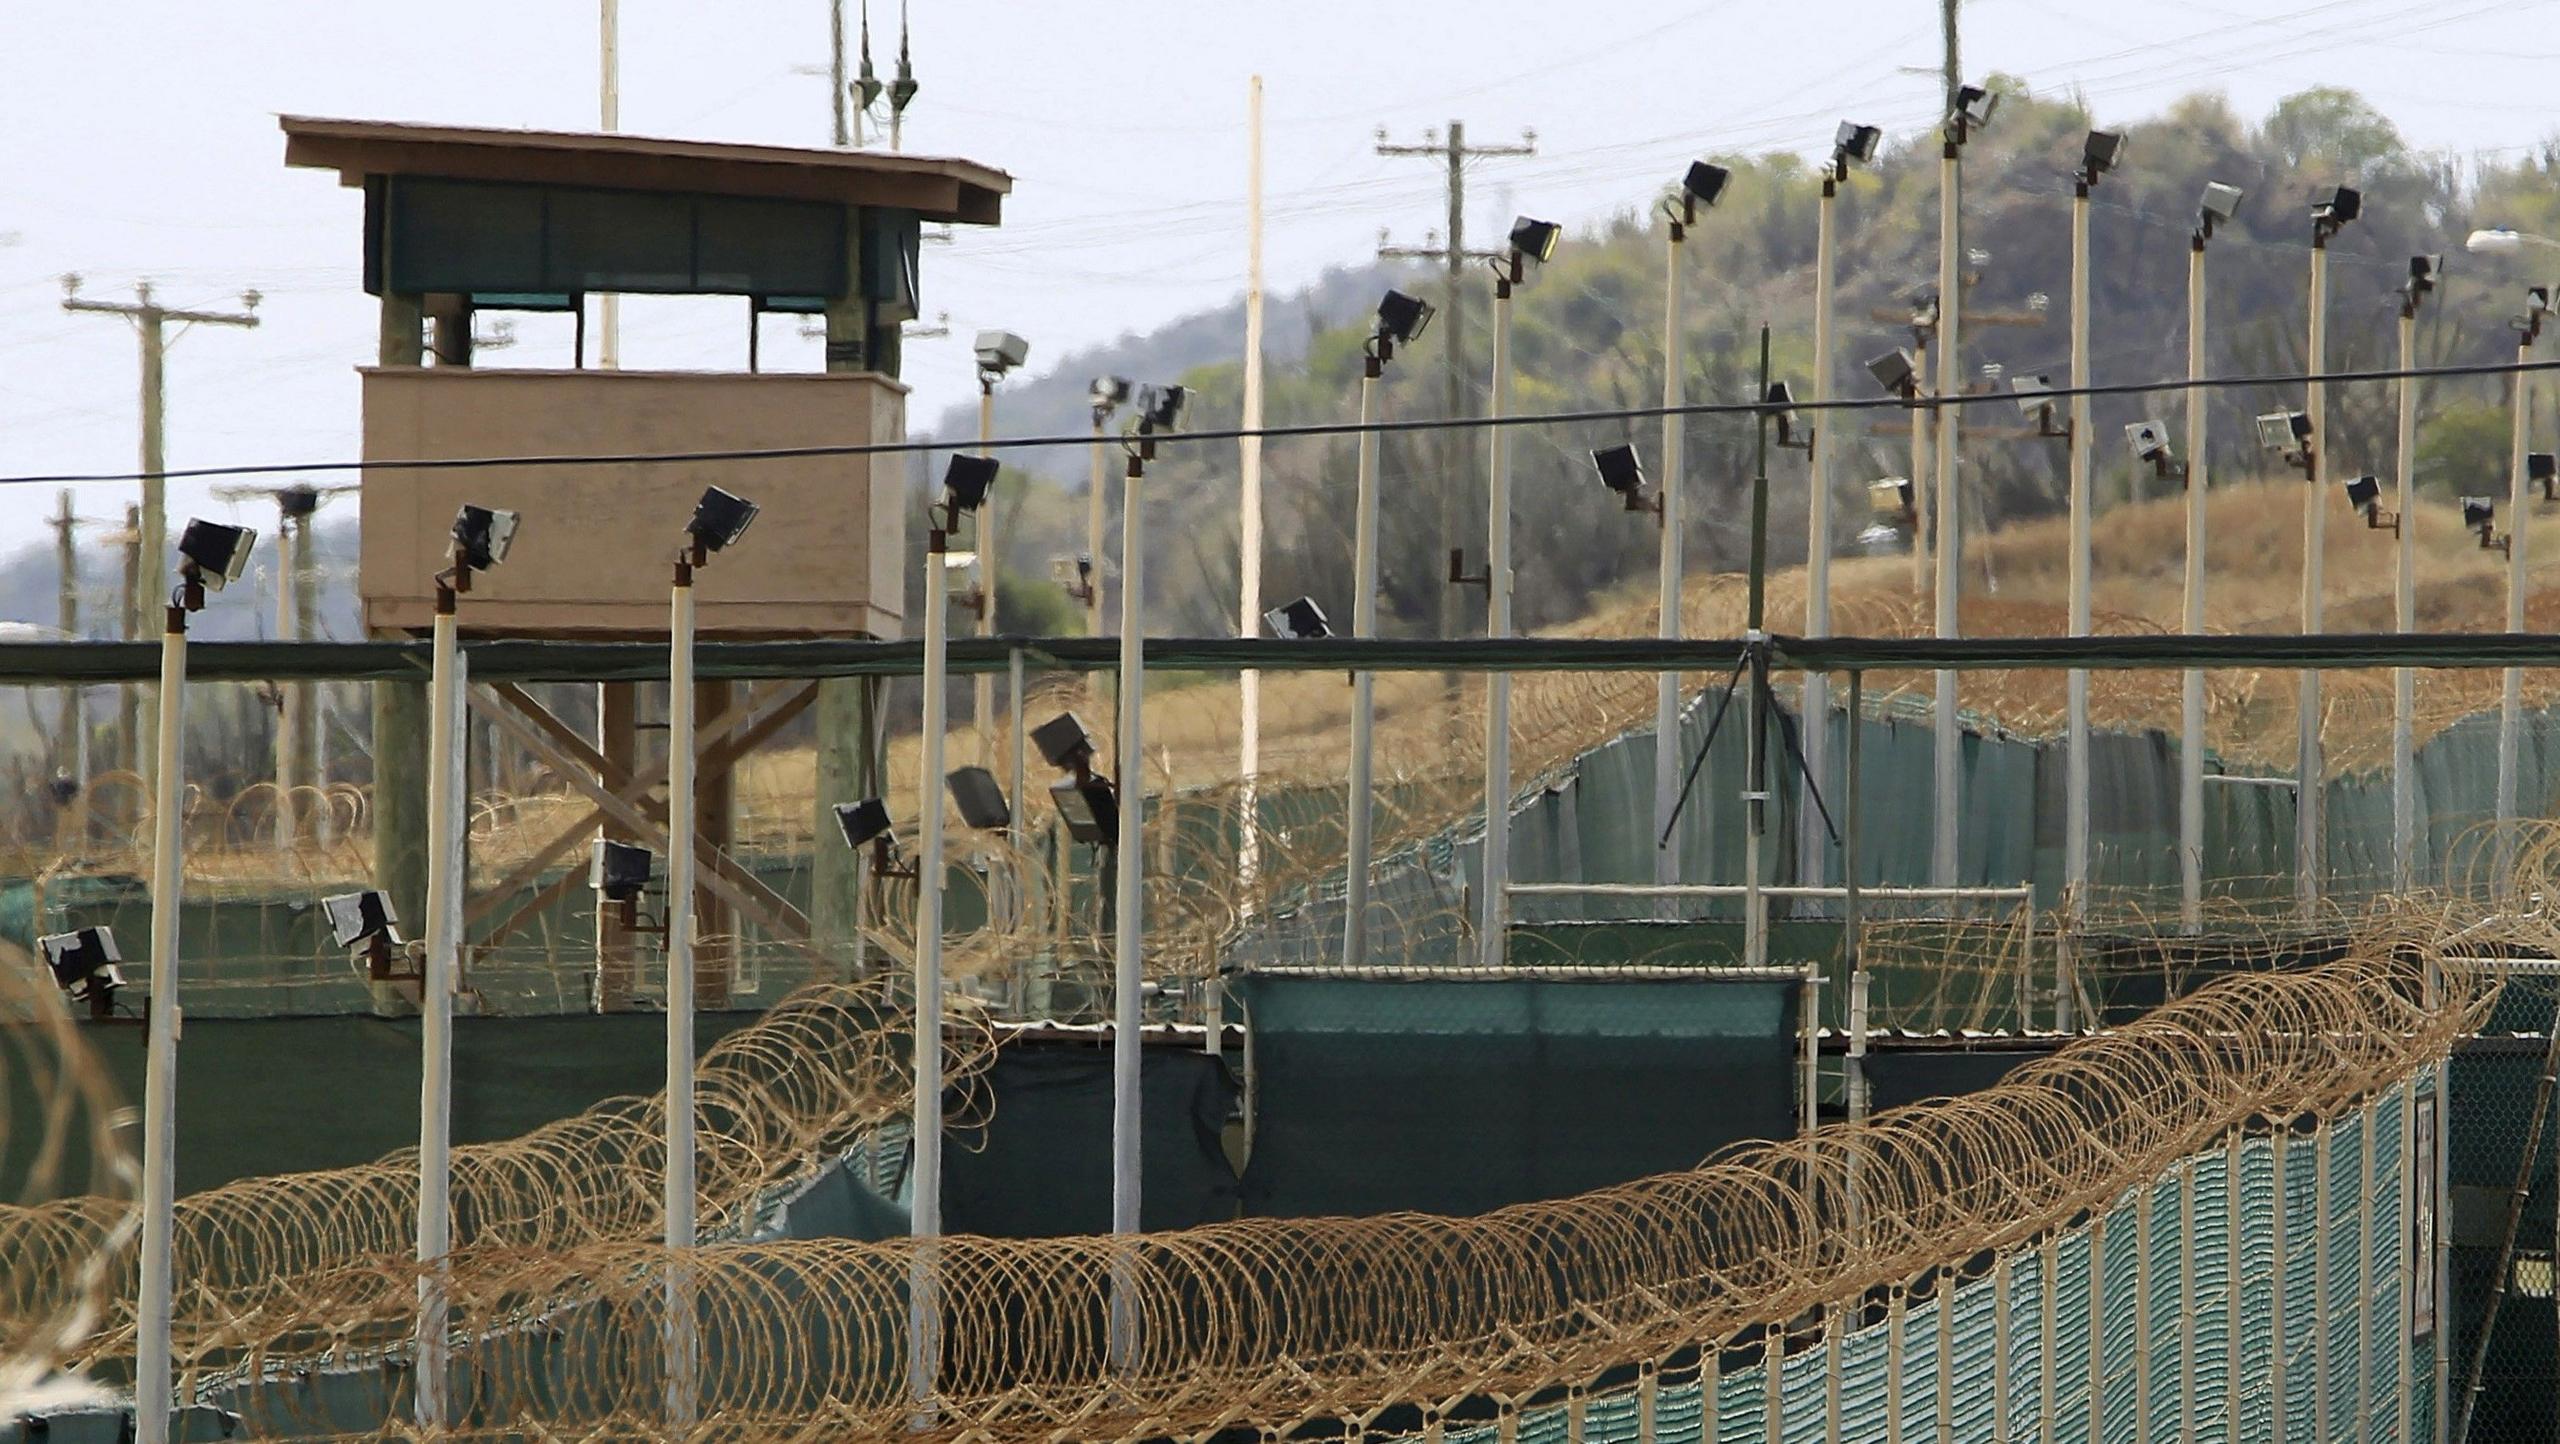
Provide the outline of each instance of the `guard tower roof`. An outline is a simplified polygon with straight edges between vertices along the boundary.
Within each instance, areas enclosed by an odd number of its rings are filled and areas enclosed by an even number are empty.
[[[908,210],[927,221],[996,225],[1012,182],[1007,173],[966,160],[874,151],[680,140],[619,133],[565,132],[281,116],[288,165],[338,170],[343,185],[360,186],[372,176],[413,176],[499,183],[514,182],[714,196],[807,200]]]

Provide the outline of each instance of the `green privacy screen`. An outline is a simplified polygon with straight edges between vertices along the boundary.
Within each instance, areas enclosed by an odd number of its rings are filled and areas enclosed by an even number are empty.
[[[1557,1197],[1691,1165],[1731,1142],[1793,1132],[1795,983],[1700,976],[1693,979],[1386,980],[1258,974],[1239,978],[1234,991],[1253,1032],[1255,1132],[1244,1180],[1245,1213],[1267,1217],[1406,1210],[1472,1215],[1505,1204]]]

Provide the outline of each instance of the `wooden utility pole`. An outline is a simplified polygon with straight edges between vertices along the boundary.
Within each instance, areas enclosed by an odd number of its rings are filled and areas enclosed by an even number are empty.
[[[1468,146],[1463,121],[1449,121],[1445,141],[1428,130],[1420,144],[1389,143],[1382,127],[1377,133],[1376,153],[1382,156],[1435,158],[1445,163],[1447,214],[1444,244],[1436,234],[1421,248],[1380,244],[1377,254],[1383,259],[1418,259],[1444,262],[1447,288],[1439,313],[1446,385],[1445,414],[1452,419],[1467,416],[1470,376],[1462,302],[1464,271],[1468,260],[1497,260],[1505,253],[1497,249],[1468,251],[1464,234],[1464,167],[1469,158],[1535,155],[1535,131],[1524,130],[1518,144]],[[1442,551],[1482,531],[1471,516],[1469,479],[1476,475],[1471,436],[1460,427],[1442,433],[1446,450],[1438,493]],[[1465,622],[1458,615],[1460,588],[1439,588],[1436,637],[1457,636]]]
[[[1960,0],[1941,0],[1943,90],[1943,103],[1947,111],[1952,111],[1962,80],[1960,53]]]
[[[120,603],[117,625],[128,641],[140,636],[142,626],[141,507],[128,504],[121,540],[122,556]],[[140,750],[139,695],[135,684],[128,682],[120,685],[117,739],[119,767],[140,774],[144,766]]]
[[[150,282],[137,283],[135,301],[126,303],[91,300],[79,295],[80,277],[64,276],[65,311],[120,316],[135,324],[141,348],[141,444],[142,500],[135,543],[143,576],[166,554],[164,368],[167,346],[177,338],[166,329],[174,321],[180,329],[199,324],[255,328],[259,323],[255,311],[261,297],[255,290],[243,293],[240,313],[166,308],[156,303]],[[126,709],[128,722],[140,725],[130,754],[149,791],[157,746],[151,731],[154,720],[140,717],[129,701]],[[130,592],[126,637],[130,639],[155,633],[160,608]]]
[[[75,789],[64,805],[64,814],[56,833],[58,840],[68,839],[76,850],[86,846],[88,764],[85,714],[82,688],[73,685],[62,688],[53,760],[57,777],[69,779]],[[55,531],[58,578],[58,629],[68,638],[80,637],[78,556],[75,540],[76,519],[70,490],[59,492],[57,512],[51,523]]]

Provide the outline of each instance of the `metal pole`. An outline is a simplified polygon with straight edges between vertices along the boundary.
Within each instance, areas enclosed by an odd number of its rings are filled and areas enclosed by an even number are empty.
[[[2415,806],[2414,791],[2414,670],[2402,666],[2393,670],[2392,775],[2393,826],[2392,835],[2393,881],[2394,891],[2405,894],[2414,887]],[[2396,503],[2398,519],[2395,619],[2397,630],[2405,634],[2415,629],[2415,597],[2416,513],[2414,495],[2417,393],[2415,379],[2405,377],[2397,383],[2398,422]],[[2399,317],[2399,366],[2404,372],[2414,369],[2417,300],[2413,290]]]
[[[1869,1024],[1870,982],[1862,961],[1862,917],[1859,868],[1862,821],[1860,790],[1862,779],[1863,673],[1852,669],[1847,684],[1846,784],[1843,793],[1843,830],[1842,861],[1844,966],[1849,979],[1849,1033],[1846,1075],[1848,1114],[1852,1122],[1864,1122],[1869,1110],[1869,1090],[1865,1067]]]
[[[2182,930],[2190,935],[2201,932],[2203,825],[2204,673],[2192,666],[2181,673],[2179,848]],[[2203,631],[2207,577],[2206,529],[2209,496],[2206,440],[2209,405],[2207,392],[2192,388],[2185,393],[2186,425],[2185,564],[2182,630],[2191,636]],[[2191,239],[2188,272],[2188,374],[2191,381],[2202,378],[2207,358],[2205,328],[2206,240],[2200,232]]]
[[[1248,102],[1246,337],[1243,382],[1243,427],[1249,434],[1239,439],[1240,519],[1239,552],[1239,637],[1258,636],[1262,609],[1263,521],[1262,440],[1257,434],[1264,417],[1263,160],[1262,77],[1251,77]],[[1258,889],[1260,833],[1259,784],[1261,729],[1261,680],[1259,670],[1248,668],[1239,673],[1240,755],[1240,812],[1238,838],[1238,882],[1245,910],[1253,910]],[[1204,1050],[1214,1056],[1221,1046],[1220,1027],[1224,1009],[1222,977],[1213,968],[1202,983]]]
[[[273,846],[281,853],[290,853],[296,845],[295,795],[300,781],[298,765],[302,748],[298,725],[297,695],[306,684],[284,683],[279,685],[275,737],[275,810],[273,820]],[[294,565],[294,519],[280,519],[276,542],[276,627],[278,638],[289,641],[305,640],[298,631],[297,577]],[[300,524],[307,529],[307,517]]]
[[[2533,508],[2527,493],[2527,456],[2530,439],[2532,392],[2530,374],[2519,369],[2515,376],[2511,423],[2511,469],[2507,530],[2509,541],[2505,630],[2515,634],[2525,630],[2529,522]],[[2497,750],[2496,798],[2497,862],[2492,875],[2502,893],[2509,890],[2514,850],[2514,824],[2518,814],[2518,757],[2521,720],[2521,669],[2511,667],[2503,670]],[[2516,357],[2520,367],[2530,362],[2532,332],[2520,332]]]
[[[1497,671],[1487,676],[1483,865],[1483,895],[1479,902],[1479,959],[1486,966],[1501,966],[1505,953],[1511,788],[1510,763],[1510,673]],[[1509,467],[1512,428],[1496,427],[1488,439],[1491,456],[1488,497],[1487,636],[1506,638],[1512,631],[1511,504]],[[1493,373],[1489,415],[1497,421],[1508,412],[1511,392],[1511,345],[1513,270],[1497,271],[1493,312]]]
[[[166,348],[163,312],[151,304],[147,283],[141,293],[142,306],[135,316],[141,342],[142,495],[139,532],[140,576],[146,578],[167,554],[166,517],[164,374]],[[147,731],[132,753],[144,771],[143,786],[158,797],[157,760],[161,752],[155,732]],[[138,632],[150,613],[148,580],[138,586],[135,601]],[[149,714],[136,714],[146,728],[156,725]]]
[[[1683,489],[1685,418],[1676,413],[1685,400],[1685,348],[1682,321],[1682,259],[1687,224],[1677,214],[1668,221],[1666,258],[1663,401],[1659,583],[1659,636],[1675,640],[1683,634],[1684,512]],[[1667,884],[1680,880],[1683,853],[1672,825],[1680,779],[1682,686],[1678,671],[1666,671],[1657,677],[1652,829],[1658,843],[1654,861],[1654,880]],[[1663,916],[1676,916],[1676,908],[1665,906]]]
[[[1806,672],[1801,681],[1801,746],[1805,796],[1799,810],[1797,877],[1802,883],[1821,884],[1826,878],[1826,838],[1813,821],[1812,796],[1830,785],[1827,762],[1831,712],[1828,673]],[[1805,634],[1810,637],[1827,637],[1831,629],[1831,432],[1849,417],[1817,417],[1809,458]],[[1835,287],[1834,204],[1841,161],[1824,176],[1818,201],[1813,373],[1808,391],[1813,401],[1828,401],[1833,396],[1833,344]]]
[[[1000,548],[995,499],[991,496],[975,515],[978,588],[978,636],[985,639],[995,635],[1000,563],[997,556]],[[977,762],[993,773],[997,765],[994,740],[994,674],[981,670],[972,681],[972,722]],[[979,435],[981,455],[994,455],[989,447],[994,435],[993,398],[994,376],[980,372]]]
[[[1960,321],[1962,309],[1960,191],[1960,143],[1951,133],[1944,143],[1941,169],[1937,392],[1942,399],[1960,396],[1966,387],[1961,370]],[[1958,877],[1961,744],[1957,715],[1957,674],[1951,669],[1936,670],[1933,721],[1934,827],[1932,845],[1932,881],[1941,886],[1953,885]],[[1961,541],[1959,510],[1959,411],[1947,406],[1936,415],[1936,549],[1935,636],[1946,639],[1960,634],[1959,608]]]
[[[1122,541],[1124,580],[1119,639],[1120,699],[1118,731],[1118,826],[1113,850],[1116,875],[1112,1131],[1112,1233],[1128,1237],[1141,1231],[1142,1017],[1144,910],[1143,635],[1143,458],[1132,454],[1124,479]],[[1108,1353],[1114,1365],[1124,1365],[1136,1357],[1136,1319],[1121,1256],[1116,1256],[1109,1319]]]
[[[2326,386],[2320,379],[2326,368],[2328,261],[2325,231],[2316,225],[2310,265],[2307,413],[2311,428],[2312,472],[2304,500],[2302,630],[2306,636],[2322,632],[2325,544],[2331,440],[2325,424]],[[2310,919],[2322,893],[2324,764],[2319,728],[2322,687],[2318,669],[2304,669],[2299,680],[2298,702],[2297,825],[2295,872],[2297,907],[2304,920]]]
[[[1742,796],[1746,815],[1744,872],[1745,962],[1755,968],[1766,966],[1768,943],[1762,848],[1767,816],[1766,748],[1768,677],[1765,622],[1768,494],[1767,461],[1769,416],[1764,411],[1757,419],[1751,507],[1750,560],[1746,639],[1750,646],[1744,790]],[[1765,323],[1761,329],[1758,396],[1766,397],[1770,378],[1771,332]],[[1809,1006],[1804,1024],[1810,1030],[1815,1023]]]
[[[1931,576],[1930,559],[1937,543],[1934,527],[1929,520],[1933,494],[1930,473],[1933,409],[1920,403],[1925,397],[1932,348],[1926,336],[1915,336],[1913,389],[1915,402],[1910,414],[1910,478],[1912,485],[1912,577],[1915,594],[1927,594]]]
[[[600,129],[608,134],[619,130],[618,0],[599,0],[600,39],[599,43]],[[619,296],[607,291],[599,299],[599,364],[602,369],[619,369]]]
[[[830,0],[830,33],[832,104],[832,144],[840,149],[850,145],[848,123],[848,98],[844,25],[844,0]]]
[[[136,1444],[167,1444],[171,1436],[172,1368],[171,1351],[177,1038],[180,1021],[177,987],[182,871],[180,808],[187,613],[174,604],[166,609],[157,712],[152,901],[152,958],[145,1093],[143,1230],[136,1318]]]
[[[947,722],[948,570],[952,562],[945,531],[931,530],[925,559],[924,636],[914,992],[911,1194],[911,1235],[921,1241],[911,1265],[908,1336],[910,1401],[921,1407],[936,1391],[940,1360],[939,1292],[930,1242],[941,1234],[943,1098],[943,984],[944,786]]]
[[[2067,673],[2066,825],[2064,871],[2067,906],[2075,912],[2087,908],[2090,859],[2090,775],[2089,674],[2083,667]],[[2069,541],[2068,621],[2071,636],[2091,635],[2092,526],[2090,401],[2086,394],[2074,394],[2069,401],[2068,481]],[[2076,183],[2071,211],[2070,260],[2071,321],[2069,383],[2076,393],[2089,384],[2089,260],[2090,180],[2085,176]]]
[[[695,738],[695,638],[694,559],[689,556],[675,562],[672,592],[668,735],[668,877],[665,908],[667,993],[664,1213],[664,1242],[672,1257],[666,1283],[665,1358],[666,1413],[671,1432],[690,1428],[696,1413],[692,1304],[682,1276],[682,1252],[697,1244],[695,1051],[696,971],[694,928],[694,847],[697,824]]]
[[[1354,673],[1350,769],[1347,802],[1347,839],[1342,962],[1355,968],[1365,961],[1368,949],[1367,923],[1374,780],[1374,674],[1366,670]],[[1352,634],[1361,639],[1377,635],[1379,561],[1378,435],[1374,430],[1383,364],[1379,354],[1368,355],[1359,394],[1360,432],[1356,442],[1355,572]]]
[[[458,969],[453,892],[459,885],[456,804],[462,780],[459,758],[456,592],[439,578],[432,629],[428,759],[426,945],[420,987],[422,1057],[416,1246],[421,1272],[412,1412],[420,1429],[434,1430],[447,1424],[445,1390],[449,1380],[447,1305],[441,1262],[450,1253],[452,1004]]]

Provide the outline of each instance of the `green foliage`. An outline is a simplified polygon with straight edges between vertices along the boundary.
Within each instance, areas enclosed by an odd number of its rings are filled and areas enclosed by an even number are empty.
[[[2448,406],[2429,419],[2421,431],[2416,456],[2416,476],[2420,486],[2451,495],[2504,494],[2512,463],[2512,412],[2508,406],[2478,402],[2463,402]]]

